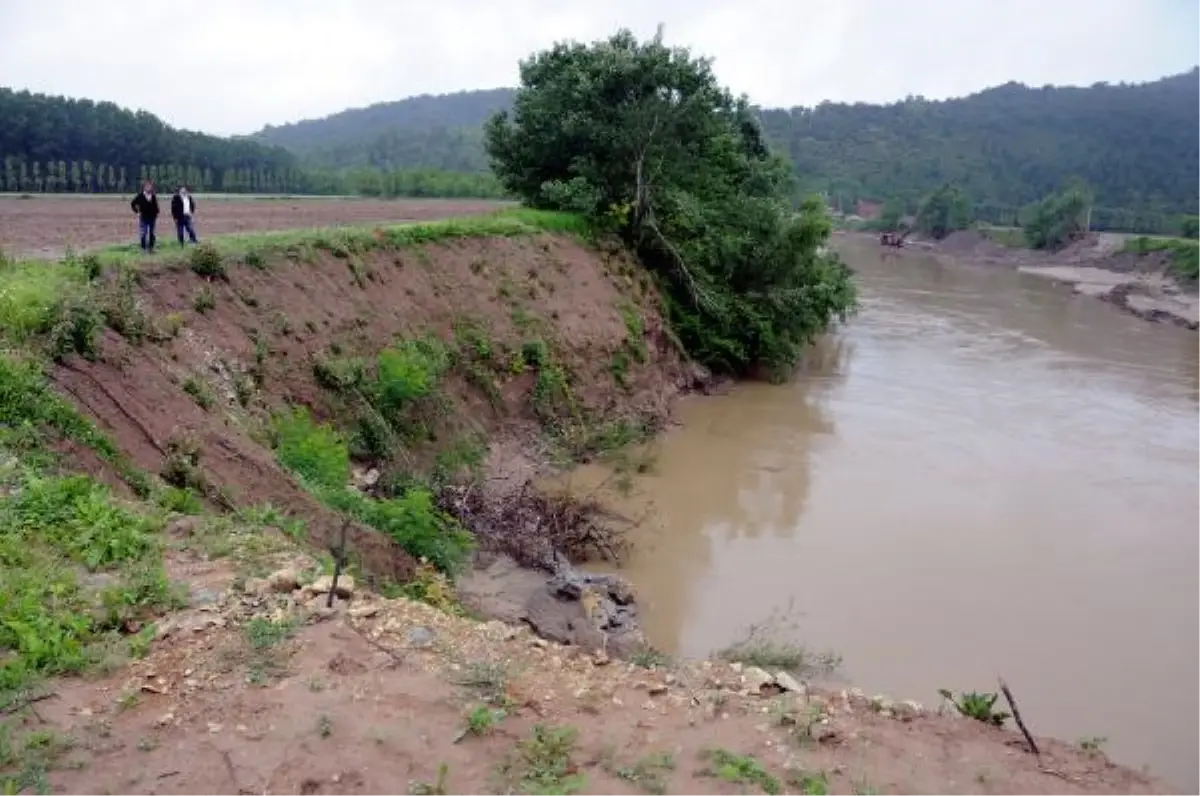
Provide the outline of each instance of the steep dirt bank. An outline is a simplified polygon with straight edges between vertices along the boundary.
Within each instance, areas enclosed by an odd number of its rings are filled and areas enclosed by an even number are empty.
[[[548,509],[538,497],[520,490],[551,458],[587,459],[664,423],[672,396],[692,378],[663,329],[649,281],[617,249],[602,253],[564,235],[533,236],[464,238],[405,247],[375,249],[342,243],[293,251],[265,251],[226,266],[223,278],[203,277],[179,263],[108,275],[92,295],[109,322],[94,360],[71,355],[53,369],[52,381],[109,434],[138,467],[155,474],[185,467],[185,478],[226,508],[270,504],[305,520],[312,543],[327,548],[337,540],[344,524],[280,465],[271,447],[274,415],[283,407],[305,407],[315,419],[346,430],[357,463],[354,485],[367,495],[398,495],[412,474],[483,464],[480,486],[447,503],[482,539],[484,548],[516,555],[522,564],[556,568],[522,533],[539,521],[528,508]],[[439,346],[438,356],[450,362],[432,394],[405,410],[403,429],[378,421],[377,407],[362,397],[373,358],[393,346],[427,340]],[[348,526],[347,545],[354,564],[366,575],[403,583],[412,577],[414,558],[387,536],[356,522]],[[577,511],[561,532],[586,547],[587,517]],[[574,559],[576,552],[559,538],[554,546]]]
[[[966,262],[1006,265],[1030,274],[1071,286],[1076,292],[1101,299],[1147,320],[1170,323],[1192,329],[1200,328],[1200,302],[1195,284],[1183,285],[1170,274],[1170,253],[1161,251],[1142,254],[1122,251],[1127,236],[1099,232],[1058,252],[1046,253],[1003,246],[974,231],[955,232],[940,242],[928,246],[933,253]]]

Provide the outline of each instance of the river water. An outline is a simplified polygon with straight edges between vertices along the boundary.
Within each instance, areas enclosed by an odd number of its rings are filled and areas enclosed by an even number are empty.
[[[675,655],[702,656],[744,637],[749,626],[769,618],[815,650],[833,650],[842,657],[841,676],[867,690],[937,704],[937,689],[995,691],[998,672],[1009,682],[1034,733],[1069,739],[1104,735],[1108,754],[1196,793],[1198,783],[1198,476],[1198,334],[1144,321],[1034,276],[996,267],[950,264],[917,254],[884,257],[876,246],[841,241],[838,248],[858,273],[863,306],[850,323],[814,348],[795,382],[782,386],[744,385],[721,397],[688,399],[680,410],[682,424],[659,442],[655,474],[639,480],[638,491],[653,509],[638,530],[626,572],[639,591],[650,642]]]

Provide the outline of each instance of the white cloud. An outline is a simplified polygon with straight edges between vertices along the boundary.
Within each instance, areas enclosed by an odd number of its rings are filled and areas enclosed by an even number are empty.
[[[764,106],[812,105],[821,101],[891,101],[912,93],[934,98],[959,95],[1013,79],[1032,84],[1147,80],[1191,68],[1198,60],[1197,4],[1175,0],[911,0],[903,4],[887,0],[662,0],[658,2],[570,0],[441,0],[433,3],[408,0],[213,0],[190,4],[63,0],[0,0],[0,85],[111,101],[156,113],[174,125],[227,134],[412,95],[516,84],[517,60],[562,38],[592,40],[625,26],[646,37],[663,21],[668,41],[714,57],[721,80]]]

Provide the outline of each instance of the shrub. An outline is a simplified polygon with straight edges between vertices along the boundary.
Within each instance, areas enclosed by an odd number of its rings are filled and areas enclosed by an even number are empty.
[[[349,456],[347,442],[341,434],[328,425],[314,423],[304,408],[298,408],[291,412],[278,415],[275,421],[275,430],[278,438],[277,453],[280,461],[285,467],[301,476],[310,486],[344,490],[349,474]]]
[[[227,275],[225,263],[219,250],[212,243],[204,242],[192,249],[190,257],[190,267],[197,274],[203,277],[224,279]]]
[[[378,354],[374,395],[378,408],[385,416],[394,417],[409,404],[432,393],[449,364],[448,354],[444,345],[433,339],[405,341]]]

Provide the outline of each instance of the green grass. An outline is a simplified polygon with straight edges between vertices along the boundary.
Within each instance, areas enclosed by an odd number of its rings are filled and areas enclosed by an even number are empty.
[[[700,756],[710,764],[698,773],[720,779],[727,783],[745,786],[756,786],[767,794],[779,794],[784,791],[780,780],[766,770],[760,761],[749,755],[739,755],[724,749],[705,749]]]
[[[349,472],[349,447],[345,436],[328,425],[314,423],[302,408],[288,414],[279,415],[276,420],[277,456],[282,465],[297,475],[310,492],[328,506],[375,528],[390,537],[415,557],[426,559],[440,570],[453,574],[464,566],[473,544],[473,537],[454,520],[436,507],[431,490],[421,486],[410,487],[399,498],[373,499],[346,488]]]
[[[1121,250],[1122,253],[1132,253],[1141,255],[1159,252],[1167,252],[1170,261],[1168,271],[1177,278],[1188,281],[1196,281],[1200,276],[1200,244],[1195,240],[1176,238],[1138,236],[1127,240]]]
[[[781,670],[800,676],[831,672],[837,669],[841,662],[840,657],[832,653],[812,653],[801,645],[766,639],[752,638],[723,649],[718,653],[718,657],[723,660],[757,667],[770,672]]]
[[[576,772],[577,767],[572,759],[579,731],[570,726],[551,726],[538,724],[534,726],[531,735],[518,744],[515,757],[505,762],[499,770],[501,780],[510,786],[504,792],[535,794],[574,794],[586,788],[586,776]]]
[[[1029,248],[1024,232],[1020,227],[1003,227],[981,226],[978,231],[984,237],[998,244],[1011,248]]]

